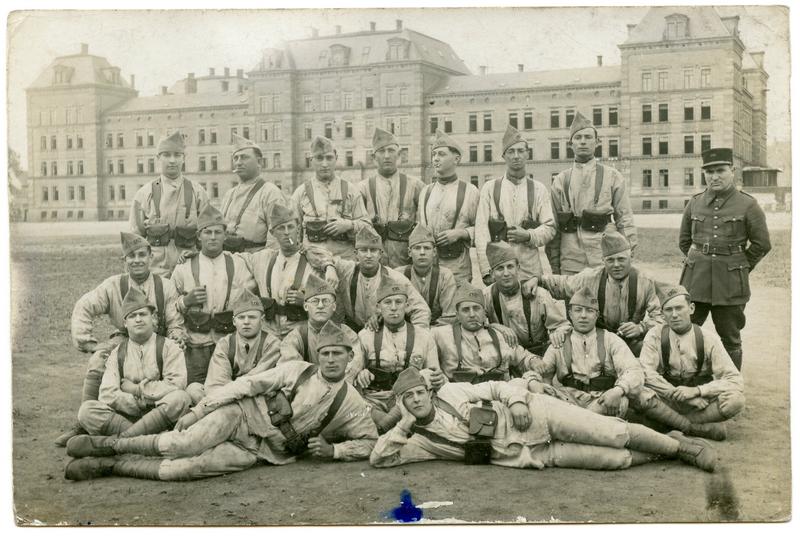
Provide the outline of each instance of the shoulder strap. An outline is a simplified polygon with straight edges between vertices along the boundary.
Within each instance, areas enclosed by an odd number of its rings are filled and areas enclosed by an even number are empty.
[[[402,218],[402,214],[404,209],[404,204],[407,187],[407,176],[401,172],[399,175],[399,189],[398,212],[398,220]]]
[[[697,356],[697,369],[695,375],[699,376],[701,373],[704,364],[705,358],[704,340],[701,328],[698,325],[694,324],[692,326],[694,331],[695,341]]]
[[[497,332],[491,327],[486,327],[489,333],[492,340],[493,346],[495,347],[499,360],[498,366],[502,364],[504,358],[501,350],[499,338]]]
[[[277,258],[277,253],[270,260],[267,269],[265,279],[265,288],[269,297],[272,297],[271,281],[274,268]]]
[[[190,265],[192,274],[196,287],[200,287],[199,274],[199,254],[191,258]]]
[[[236,332],[228,336],[228,346],[227,357],[230,364],[231,369],[232,373],[232,378],[236,378],[238,372],[238,368],[235,364],[235,358],[237,350],[238,341]]]
[[[498,323],[503,324],[502,308],[501,306],[499,289],[497,284],[493,284],[491,291],[492,305]]]
[[[163,378],[163,351],[165,344],[166,338],[157,334],[156,339],[156,360],[160,379]]]
[[[430,183],[426,188],[424,199],[423,207],[423,211],[425,218],[426,225],[430,226],[430,223],[428,219],[427,211],[427,207],[431,193],[433,187],[435,183]]]
[[[406,331],[407,329],[406,338],[405,355],[403,368],[405,369],[409,367],[410,359],[411,355],[412,355],[415,342],[415,328],[413,324],[409,322],[406,322]]]
[[[464,203],[466,191],[466,183],[459,180],[456,204],[456,209],[451,229],[455,229],[459,219],[460,213]]]
[[[502,187],[502,178],[496,180],[494,185],[493,192],[493,197],[496,210],[500,219],[503,219],[504,217],[500,207],[500,199]]]
[[[329,424],[336,415],[342,404],[347,393],[348,388],[348,384],[345,380],[341,385],[325,415],[317,428],[318,434],[322,432]]]
[[[342,199],[343,205],[344,207],[344,204],[348,197],[348,188],[349,182],[345,180],[340,178],[340,191]]]
[[[291,404],[296,394],[298,388],[304,383],[312,376],[316,373],[317,369],[318,369],[316,365],[312,364],[302,371],[298,377],[298,378],[291,390],[288,399]]]
[[[302,281],[305,274],[305,270],[307,265],[307,260],[305,255],[301,255],[298,264],[295,274],[293,282],[292,287],[299,290],[302,284]]]
[[[572,353],[571,332],[566,335],[562,349],[562,354],[567,372],[567,376],[573,376],[572,363]]]
[[[451,404],[444,400],[436,396],[433,401],[434,406],[440,409],[449,414],[458,420],[462,422],[466,422],[466,420]]]
[[[305,194],[309,201],[313,210],[314,210],[315,216],[319,217],[319,214],[315,204],[315,200],[314,196],[313,187],[311,180],[305,180]]]
[[[166,321],[165,298],[162,278],[158,274],[153,274],[154,291],[155,295],[156,305],[158,313],[158,317],[157,321],[158,325],[157,332],[165,332],[159,335],[166,335]]]
[[[129,339],[125,338],[119,345],[117,349],[117,356],[119,376],[120,382],[124,379],[124,364],[126,359],[128,343]]]
[[[182,184],[183,188],[184,200],[185,213],[184,218],[185,221],[189,219],[192,204],[194,193],[194,191],[190,182],[188,179],[184,179]]]
[[[357,296],[358,284],[358,279],[360,272],[360,266],[356,263],[354,270],[350,283],[349,291],[349,295],[351,307],[355,317],[356,300]]]
[[[309,363],[309,346],[308,329],[308,325],[304,323],[299,326],[298,329],[301,339],[303,346],[303,360]]]
[[[374,333],[373,344],[375,356],[376,367],[380,369],[380,353],[382,348],[383,334],[383,329],[382,325],[379,330]]]
[[[605,335],[605,330],[601,328],[596,328],[597,346],[597,354],[600,362],[601,370],[601,375],[605,375],[606,367],[606,353],[604,337]]]
[[[438,263],[434,263],[431,270],[431,278],[429,287],[428,300],[428,304],[432,309],[437,294],[438,288],[438,283],[440,272],[439,268]]]
[[[237,227],[240,223],[244,213],[254,197],[258,192],[264,186],[265,182],[263,179],[259,178],[251,189],[246,198],[238,214],[233,227]],[[231,195],[231,201],[233,198]]]
[[[412,267],[412,265],[410,264],[405,267],[404,272],[405,277],[410,281],[411,281]]]
[[[121,297],[124,301],[125,296],[126,296],[129,289],[129,274],[122,274],[119,281],[119,288]],[[154,279],[155,281],[155,274]]]
[[[378,216],[377,195],[377,178],[374,176],[369,178],[368,182],[368,186],[371,199],[374,210],[376,216]]]
[[[457,353],[458,361],[457,369],[461,369],[463,359],[462,342],[462,330],[461,326],[459,322],[456,322],[451,325],[456,349]]]
[[[670,327],[666,324],[662,327],[661,336],[661,359],[662,369],[664,374],[670,374],[669,363],[671,348],[671,344],[669,336]]]
[[[596,207],[602,190],[604,173],[604,166],[598,163],[597,162],[596,168],[595,181],[594,202],[594,206]]]
[[[438,434],[421,427],[414,425],[411,430],[413,434],[418,434],[426,438],[433,443],[447,445],[454,448],[460,449],[464,449],[464,445],[448,439]]]
[[[631,269],[628,278],[628,301],[627,299],[628,317],[629,321],[636,323],[640,322],[639,316],[636,310],[638,283],[638,274],[635,269]]]
[[[533,220],[533,209],[535,197],[535,182],[530,176],[527,180],[527,197],[528,215],[531,220]]]
[[[225,259],[227,280],[227,284],[226,295],[223,307],[223,311],[227,311],[230,296],[233,283],[234,275],[234,262],[232,256],[225,252],[224,253]]]
[[[161,216],[160,209],[160,204],[162,195],[161,180],[157,179],[152,183],[151,188],[152,201],[154,206],[155,216],[159,220]]]
[[[607,271],[604,267],[601,271],[599,281],[597,293],[599,313],[597,322],[598,326],[605,326],[605,320],[604,316],[606,299],[606,289],[608,281],[608,275]]]
[[[531,324],[531,301],[535,298],[532,296],[527,299],[523,296],[520,298],[522,299],[523,311],[526,320],[526,324],[528,331],[528,335],[530,343],[533,344],[533,330]]]
[[[563,185],[563,191],[565,195],[566,203],[566,209],[571,209],[570,188],[571,176],[572,168],[571,167],[565,171],[565,175]]]

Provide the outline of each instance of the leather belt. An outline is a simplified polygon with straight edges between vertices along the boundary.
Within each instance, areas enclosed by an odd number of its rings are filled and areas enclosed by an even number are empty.
[[[733,255],[737,253],[741,253],[745,251],[745,245],[713,245],[710,243],[694,243],[691,245],[703,254],[708,255],[712,254],[719,255]]]

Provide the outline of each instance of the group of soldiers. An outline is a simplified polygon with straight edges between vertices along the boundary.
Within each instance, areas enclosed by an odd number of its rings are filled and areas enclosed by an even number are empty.
[[[336,176],[337,152],[331,140],[317,136],[310,145],[314,176],[288,197],[261,175],[259,146],[238,137],[231,163],[240,183],[225,195],[218,211],[201,186],[181,176],[185,147],[177,132],[159,142],[160,176],[138,190],[131,213],[131,233],[120,234],[125,270],[79,298],[72,315],[72,338],[78,349],[90,355],[76,424],[56,441],[73,457],[64,471],[67,479],[82,480],[112,475],[162,480],[189,480],[244,470],[258,463],[284,464],[309,456],[324,460],[368,460],[378,468],[435,458],[522,468],[560,467],[618,469],[670,457],[710,472],[718,457],[709,441],[726,439],[726,421],[744,409],[740,332],[749,295],[748,274],[770,248],[763,212],[753,198],[735,188],[732,151],[714,148],[702,154],[708,188],[688,202],[680,231],[680,248],[686,256],[679,286],[655,281],[632,264],[637,238],[624,177],[594,158],[597,130],[578,113],[569,132],[576,162],[555,177],[550,189],[527,173],[528,143],[509,125],[502,142],[506,173],[478,188],[457,176],[462,149],[449,135],[437,131],[432,146],[433,181],[428,185],[399,171],[400,147],[392,133],[377,128],[372,141],[377,174],[355,185]],[[93,321],[106,314],[117,331],[104,343],[92,336]],[[470,247],[475,246],[482,288],[474,287]],[[701,326],[710,311],[717,332]]]

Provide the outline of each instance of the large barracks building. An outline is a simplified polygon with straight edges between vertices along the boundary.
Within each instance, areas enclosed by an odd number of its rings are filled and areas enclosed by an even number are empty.
[[[763,67],[763,52],[748,52],[740,38],[737,17],[721,17],[713,7],[652,8],[638,24],[629,26],[628,39],[620,45],[621,65],[604,65],[601,57],[586,58],[593,67],[547,71],[529,71],[521,64],[516,72],[472,74],[450,45],[405,27],[400,19],[390,31],[371,25],[362,31],[344,34],[338,26],[334,34],[290,41],[283,48],[265,49],[249,71],[211,68],[203,77],[192,73],[153,96],[138,96],[133,75],[127,77],[106,59],[92,55],[85,44],[78,54],[57,57],[27,89],[28,155],[31,197],[27,221],[126,220],[134,192],[158,173],[155,150],[159,138],[178,129],[187,137],[185,175],[205,187],[215,205],[236,181],[229,158],[233,133],[252,139],[263,148],[265,176],[289,192],[311,175],[308,145],[315,134],[332,138],[339,151],[339,176],[357,182],[374,172],[369,149],[375,126],[393,131],[402,145],[403,171],[429,179],[429,137],[438,127],[458,140],[464,151],[458,175],[478,186],[504,172],[500,140],[508,122],[520,129],[530,144],[529,171],[548,186],[553,175],[568,166],[573,156],[568,145],[569,124],[578,110],[595,122],[602,142],[596,155],[628,177],[634,211],[678,211],[704,184],[700,168],[700,151],[712,146],[733,148],[738,174],[746,187],[775,187],[777,173],[766,162],[766,97],[768,76]]]

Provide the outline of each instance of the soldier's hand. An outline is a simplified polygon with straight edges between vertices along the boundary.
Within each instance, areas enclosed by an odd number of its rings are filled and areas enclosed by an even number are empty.
[[[569,330],[561,329],[557,329],[549,334],[549,339],[550,343],[554,348],[559,349],[562,347],[566,338],[569,333]]]
[[[190,411],[190,412],[181,417],[177,422],[174,427],[174,431],[182,431],[187,429],[199,420],[199,418],[194,411]]]
[[[379,313],[374,314],[366,321],[365,326],[367,328],[372,332],[376,332],[381,329],[381,324],[382,318]]]
[[[446,230],[436,233],[436,246],[444,246],[453,244],[464,238],[462,234],[466,231],[462,229],[453,229],[449,230]]]
[[[507,233],[508,241],[515,243],[527,243],[531,241],[531,237],[528,231],[524,229],[513,226],[508,228]]]
[[[329,236],[336,235],[340,235],[348,232],[352,230],[354,226],[353,222],[351,220],[343,219],[335,219],[327,223],[327,224],[324,228],[324,233]]]
[[[333,459],[334,455],[334,450],[333,445],[329,443],[321,436],[317,436],[309,439],[308,447],[312,455],[319,458],[328,459]]]
[[[286,296],[286,303],[295,305],[300,306],[304,305],[305,297],[304,292],[300,290],[288,289]]]
[[[397,425],[404,431],[409,431],[416,421],[416,417],[408,410],[403,401],[401,396],[397,398],[396,405],[400,409],[401,418]]]
[[[620,325],[617,331],[618,335],[625,338],[630,339],[634,339],[639,337],[643,335],[643,331],[642,327],[638,324],[629,321],[621,324]]]
[[[494,279],[491,273],[490,273],[483,276],[482,279],[483,282],[487,287],[493,283],[494,283]]]
[[[513,348],[517,346],[518,340],[516,333],[510,328],[506,326],[496,323],[492,323],[491,326],[498,331],[509,346]]]
[[[671,395],[672,399],[679,402],[685,402],[696,397],[700,397],[700,391],[698,387],[679,386],[674,389]]]
[[[183,350],[185,351],[186,347],[186,336],[183,334],[173,334],[169,336],[169,338],[176,342],[179,347]]]
[[[120,389],[125,393],[130,394],[137,396],[139,395],[139,388],[138,384],[133,382],[126,378],[122,378],[120,385]]]
[[[539,280],[538,277],[534,276],[527,281],[522,284],[521,291],[523,296],[527,298],[533,295],[537,289]]]
[[[527,431],[531,423],[531,417],[530,412],[526,404],[518,401],[510,406],[509,409],[512,415],[513,424],[514,428],[521,432]]]
[[[205,287],[195,287],[190,291],[183,297],[184,305],[188,307],[200,305],[206,302],[207,298],[207,292]]]
[[[682,402],[687,405],[692,407],[697,410],[703,410],[709,405],[709,401],[701,397],[695,397],[686,401]]]
[[[446,379],[442,371],[437,369],[429,369],[428,378],[431,384],[432,390],[436,391],[444,385]]]
[[[602,405],[606,410],[606,415],[619,415],[621,402],[624,396],[624,392],[620,387],[615,387],[604,392],[598,400],[598,404]]]
[[[78,344],[78,350],[82,352],[87,353],[94,354],[98,349],[98,342],[95,340],[91,340],[83,342]]]
[[[367,369],[364,369],[358,373],[355,380],[355,386],[359,388],[364,389],[368,387],[374,379],[374,374]]]

